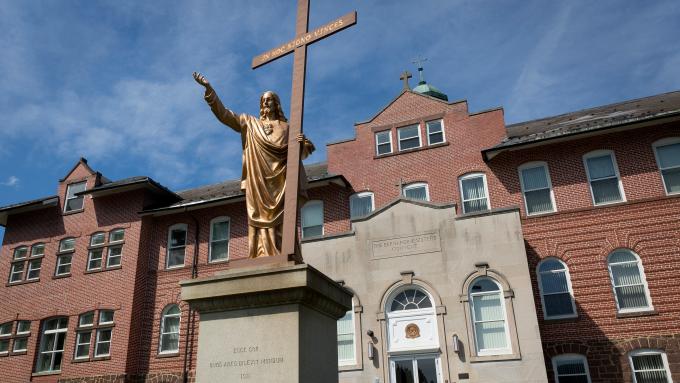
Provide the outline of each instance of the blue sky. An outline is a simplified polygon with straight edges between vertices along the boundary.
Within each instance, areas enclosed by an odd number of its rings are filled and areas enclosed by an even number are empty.
[[[84,155],[92,167],[112,179],[146,174],[176,191],[240,176],[240,143],[237,135],[216,121],[202,99],[202,90],[191,78],[192,70],[202,71],[214,85],[225,104],[237,112],[257,113],[257,97],[268,88],[280,93],[286,112],[289,106],[292,55],[253,71],[249,68],[252,57],[294,37],[295,0],[227,1],[47,1],[35,2],[0,0],[0,183],[0,206],[55,194],[58,180]],[[308,161],[324,161],[326,142],[353,137],[353,123],[367,119],[401,92],[400,74],[404,69],[416,73],[412,60],[420,54],[429,60],[425,63],[425,79],[449,95],[450,100],[467,99],[472,112],[503,105],[507,124],[629,99],[680,89],[680,1],[486,1],[311,0],[311,29],[357,9],[357,25],[309,47],[305,131],[319,149]]]

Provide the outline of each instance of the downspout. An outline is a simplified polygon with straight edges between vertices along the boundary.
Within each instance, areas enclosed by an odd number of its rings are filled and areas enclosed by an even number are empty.
[[[189,343],[191,335],[194,333],[195,317],[195,311],[189,306],[189,321],[185,341],[185,345],[183,367],[183,383],[189,383],[189,373],[188,369],[189,361]],[[195,229],[194,244],[194,252],[192,262],[192,268],[191,279],[196,279],[198,276],[198,264],[199,242],[200,227],[197,218],[191,213],[190,216],[194,222]],[[185,213],[187,210],[185,207]]]

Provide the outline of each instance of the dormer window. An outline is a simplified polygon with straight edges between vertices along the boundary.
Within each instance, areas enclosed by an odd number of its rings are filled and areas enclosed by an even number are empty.
[[[85,191],[86,186],[86,182],[84,181],[82,182],[75,183],[67,185],[67,190],[64,207],[64,213],[75,211],[82,210],[83,206],[84,196],[76,196],[77,193]]]

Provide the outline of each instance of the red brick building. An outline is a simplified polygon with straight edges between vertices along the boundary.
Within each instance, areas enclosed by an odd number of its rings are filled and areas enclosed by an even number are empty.
[[[470,113],[466,101],[448,102],[435,94],[406,90],[368,121],[356,124],[354,139],[327,144],[328,163],[307,166],[310,203],[303,208],[301,227],[303,243],[351,234],[352,223],[403,198],[455,205],[455,218],[480,217],[518,208],[540,334],[548,380],[552,382],[680,382],[680,276],[680,91],[507,126],[501,109]],[[0,305],[0,382],[191,382],[196,362],[198,316],[181,300],[179,282],[229,269],[230,261],[247,255],[247,222],[243,195],[236,180],[183,191],[171,191],[146,176],[110,181],[82,160],[56,184],[56,196],[0,207],[0,223],[6,228],[0,256],[0,275],[5,278]],[[361,335],[375,318],[373,313],[354,312],[362,316],[353,334],[360,360],[365,352]],[[466,374],[451,372],[446,381],[466,381]],[[469,339],[463,342],[465,351],[475,347]]]

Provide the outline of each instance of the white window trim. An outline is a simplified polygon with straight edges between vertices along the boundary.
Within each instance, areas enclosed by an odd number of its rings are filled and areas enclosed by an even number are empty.
[[[29,247],[25,245],[21,245],[23,246],[16,247],[13,252],[12,255],[12,262],[15,261],[26,260],[29,256]],[[25,250],[24,252],[24,256],[17,258],[16,255],[19,250]]]
[[[387,155],[393,153],[392,130],[390,129],[386,130],[380,131],[379,132],[375,132],[374,136],[375,144],[375,150],[376,156],[382,156]],[[378,146],[379,146],[378,139],[378,134],[384,133],[386,132],[388,133],[389,141],[388,141],[390,149],[389,152],[385,153],[379,153]],[[386,144],[388,143],[382,143],[382,145]]]
[[[425,188],[426,199],[429,203],[430,200],[429,187],[427,183],[423,182],[414,182],[416,183],[412,183],[405,185],[402,186],[402,196],[406,198],[406,191],[412,189],[423,187]]]
[[[422,147],[422,140],[420,123],[416,123],[418,124],[415,124],[404,126],[399,127],[396,129],[397,133],[398,147],[399,151],[408,151],[417,149]],[[418,146],[413,148],[406,149],[402,149],[401,146],[401,142],[402,140],[399,133],[402,129],[414,127],[415,125],[417,128],[418,136],[417,134],[418,140]],[[411,139],[414,137],[411,137],[407,139]]]
[[[19,283],[24,281],[24,273],[26,268],[25,265],[25,261],[17,261],[19,262],[15,262],[11,263],[8,283],[10,284],[14,284]],[[18,266],[16,265],[21,265],[21,270],[19,271],[15,271],[15,266]],[[16,274],[20,275],[20,278],[13,280],[14,278],[12,277]]]
[[[417,364],[417,360],[422,359],[426,359],[433,358],[435,361],[435,367],[437,378],[436,377],[437,382],[442,382],[441,358],[441,354],[437,353],[437,354],[426,353],[424,354],[414,354],[403,356],[391,356],[389,359],[389,370],[390,383],[396,383],[395,371],[396,365],[396,361],[412,360],[412,371],[414,372],[418,371]]]
[[[225,262],[229,261],[230,257],[231,231],[231,226],[230,217],[226,216],[221,216],[213,218],[210,222],[209,245],[208,247],[209,255],[209,263],[214,263]],[[213,260],[212,257],[212,246],[213,242],[217,242],[219,241],[213,241],[213,225],[216,223],[220,223],[225,222],[229,223],[228,227],[227,236],[226,243],[227,241],[227,256],[225,259]],[[225,240],[220,240],[219,242],[223,242]]]
[[[431,135],[429,123],[439,121],[441,125],[442,141],[434,144],[435,145],[437,145],[442,144],[446,142],[446,137],[443,117],[442,119],[438,119],[427,121],[425,122],[426,130],[428,145],[433,145],[430,141],[430,137]]]
[[[104,268],[105,248],[101,247],[102,248],[98,247],[99,248],[90,249],[88,252],[87,266],[86,269],[88,271],[102,270]],[[97,259],[92,257],[93,253],[98,251],[102,253],[101,254],[99,259],[100,263],[100,267],[90,267],[91,263],[92,260]]]
[[[671,373],[668,362],[666,353],[664,351],[652,349],[637,349],[632,351],[628,354],[628,358],[633,377],[633,383],[638,383],[635,375],[636,369],[635,371],[632,357],[636,356],[650,354],[660,354],[661,356],[667,379],[667,383],[672,383],[672,378]]]
[[[375,209],[375,202],[374,193],[369,191],[363,191],[365,192],[360,192],[352,194],[349,199],[350,205],[350,214],[351,216],[352,207],[356,199],[368,197],[370,196],[371,202],[371,211],[372,213]],[[359,217],[355,217],[353,218],[357,218]]]
[[[113,324],[115,319],[115,311],[113,310],[100,310],[98,314],[99,314],[98,319],[98,324],[100,325],[104,325]],[[112,319],[109,321],[102,321],[102,314],[105,312],[110,312],[112,315]]]
[[[300,227],[301,232],[303,233],[304,231],[305,225],[304,218],[304,214],[302,214],[302,210],[310,206],[317,205],[321,205],[322,220],[321,229],[322,227],[321,234],[322,235],[317,236],[312,236],[315,237],[323,236],[325,233],[325,222],[324,205],[322,200],[310,200],[304,204],[301,210]],[[305,238],[313,238],[311,237],[302,237]]]
[[[486,177],[485,173],[477,172],[473,173],[470,173],[459,177],[459,187],[463,214],[467,213],[465,210],[465,202],[468,201],[464,199],[463,187],[462,184],[464,180],[473,178],[482,177],[485,190],[487,207],[487,211],[491,210],[490,195]]]
[[[71,187],[75,185],[85,184],[85,189],[83,190],[87,190],[87,181],[82,181],[78,182],[74,182],[67,185],[66,193],[64,197],[64,202],[63,213],[67,213],[84,210],[85,202],[85,196],[74,196],[71,198],[68,197],[69,193]],[[73,199],[83,198],[83,206],[79,209],[67,210],[68,204],[69,201]]]
[[[76,342],[74,352],[74,360],[89,359],[92,338],[91,336],[92,332],[93,331],[90,330],[86,331],[77,331],[76,334]],[[88,347],[88,351],[87,355],[82,356],[78,356],[78,351],[80,346],[84,346],[85,345],[89,346]],[[81,342],[81,336],[85,334],[89,334],[90,338],[88,342]]]
[[[512,342],[510,336],[510,331],[508,321],[507,309],[505,303],[504,291],[502,285],[492,278],[490,277],[479,277],[470,284],[470,289],[468,292],[471,312],[472,326],[472,330],[474,335],[475,347],[478,356],[501,355],[512,354]],[[490,295],[493,294],[498,294],[501,305],[501,309],[503,313],[504,327],[506,342],[506,348],[484,349],[480,349],[477,337],[476,324],[478,323],[475,316],[474,301],[473,297],[485,295]],[[498,291],[490,292],[472,293],[471,289],[477,281],[483,279],[487,279],[494,283],[498,287]]]
[[[45,336],[51,334],[55,334],[55,337],[58,337],[60,333],[67,333],[68,327],[68,321],[65,328],[59,328],[51,330],[46,330],[45,328],[50,320],[59,320],[59,318],[52,318],[47,320],[43,323],[43,327],[41,335],[41,341],[36,352],[38,356],[36,363],[40,363],[40,357],[44,354],[51,354],[50,361],[50,369],[43,371],[37,371],[38,373],[47,372],[61,372],[61,367],[58,371],[54,369],[54,354],[58,352],[62,352],[62,359],[60,367],[64,365],[65,360],[63,356],[65,352],[65,347],[66,341],[62,342],[62,348],[59,350],[57,350],[57,346],[59,342],[55,341],[51,350],[44,351],[40,351],[42,348],[42,344],[45,340]]]
[[[670,169],[676,169],[674,168],[670,168],[662,169],[661,166],[657,150],[657,147],[670,145],[680,143],[680,137],[670,137],[662,139],[655,141],[652,145],[654,154],[657,165],[658,170],[666,195],[675,195],[680,194],[680,192],[671,193],[667,190],[665,181],[663,175],[663,170]]]
[[[111,351],[112,339],[113,328],[101,328],[96,330],[95,348],[94,353],[94,358],[110,356],[111,355]],[[111,334],[110,339],[107,341],[100,341],[100,334],[105,331],[109,331]],[[104,354],[104,353],[100,354],[99,352],[100,344],[104,344],[102,343],[108,343],[109,347],[108,352]]]
[[[518,167],[518,173],[522,192],[522,196],[524,201],[525,212],[527,216],[536,216],[546,214],[553,213],[557,211],[556,201],[554,195],[554,190],[553,188],[549,170],[547,163],[543,161],[536,161],[523,164]],[[523,170],[528,169],[536,168],[539,167],[543,167],[545,172],[551,199],[552,207],[551,211],[546,211],[534,213],[529,213],[529,210],[525,193],[538,190],[545,190],[543,189],[535,189],[527,190],[524,184],[522,173]]]
[[[641,259],[638,254],[629,249],[621,248],[613,251],[608,255],[606,261],[613,293],[616,306],[617,312],[622,314],[629,313],[653,311],[654,309],[643,265]],[[619,302],[614,281],[609,259],[611,255],[620,251],[626,251],[632,254],[636,258],[639,271],[648,305],[645,307],[622,309],[619,306]],[[619,262],[623,264],[628,262]]]
[[[78,316],[78,323],[77,327],[80,328],[89,328],[94,326],[95,319],[95,311],[90,311],[83,313]],[[83,324],[82,322],[82,318],[89,314],[92,314],[92,322],[90,323]]]
[[[122,245],[112,245],[107,248],[106,255],[106,268],[116,268],[121,267],[122,263]],[[121,261],[116,265],[112,266],[110,260],[113,258],[119,258]],[[111,253],[113,249],[117,249],[118,247],[121,250],[119,255],[112,255]],[[113,243],[117,243],[119,242],[115,242]]]
[[[73,252],[75,251],[76,243],[76,238],[74,237],[68,237],[60,240],[59,243],[58,252],[61,253]],[[70,241],[74,242],[73,243],[73,248],[67,249],[62,249],[62,245],[67,242],[69,242]]]
[[[178,340],[178,348],[175,350],[170,350],[162,351],[163,341],[163,335],[174,334],[174,332],[165,332],[165,321],[166,317],[177,317],[179,318],[177,334],[178,334],[178,339],[180,339],[181,329],[181,309],[178,304],[173,304],[165,307],[162,312],[161,315],[160,332],[158,346],[159,354],[174,354],[179,353],[180,342]],[[176,314],[166,314],[172,306],[177,306],[180,311]]]
[[[536,271],[540,295],[543,311],[543,315],[544,319],[549,320],[557,319],[574,318],[578,316],[575,301],[568,265],[560,259],[553,257],[549,257],[540,261],[536,267]],[[545,293],[544,295],[542,284],[542,273],[540,270],[541,265],[548,260],[555,260],[561,263],[564,267],[564,271],[566,278],[567,282],[568,292],[570,294],[572,309],[573,313],[565,315],[557,315],[549,316],[547,313],[544,297]]]
[[[109,232],[109,244],[116,244],[124,241],[125,235],[125,230],[123,229],[114,229]],[[111,240],[112,234],[117,232],[123,232],[123,239],[117,240]]]
[[[351,322],[352,336],[352,346],[354,357],[353,359],[349,359],[343,360],[338,359],[338,365],[339,367],[356,365],[357,361],[357,353],[356,340],[357,338],[355,322],[356,318],[356,313],[354,310],[355,306],[353,300],[351,309],[347,312],[351,312],[352,324]],[[342,334],[337,333],[337,338]],[[343,333],[342,335],[348,335]]]
[[[35,259],[30,259],[25,263],[27,263],[26,272],[26,281],[32,281],[39,280],[40,276],[40,272],[42,267],[42,260],[41,258],[37,258]],[[40,261],[40,266],[36,268],[33,268],[33,262],[37,260]],[[30,277],[31,272],[38,270],[38,275],[35,277]]]
[[[614,151],[610,150],[596,150],[585,154],[582,159],[587,178],[593,206],[603,206],[626,202],[626,197],[623,186],[616,158]],[[587,162],[587,159],[595,157],[600,157],[605,155],[609,155],[612,161],[616,177],[618,182],[618,186],[621,197],[621,200],[604,203],[597,204],[595,201],[590,174]]]
[[[181,268],[185,266],[186,260],[186,250],[188,242],[188,225],[183,223],[179,223],[173,225],[168,228],[167,241],[167,246],[165,268],[170,269]],[[169,267],[170,253],[173,248],[171,245],[171,239],[172,231],[176,229],[183,229],[185,232],[185,244],[182,246],[184,249],[183,263]],[[177,246],[174,248],[178,248],[181,246]]]
[[[19,336],[24,335],[30,334],[31,332],[30,328],[31,326],[31,321],[29,320],[18,320],[16,326],[16,331],[15,335]],[[27,322],[29,323],[28,330],[24,331],[19,331],[19,323],[22,322]]]
[[[62,276],[71,275],[72,271],[73,261],[73,256],[74,252],[70,251],[69,252],[61,253],[62,254],[57,254],[57,261],[55,269],[55,276]],[[65,266],[67,265],[71,266],[70,267],[68,272],[60,273],[59,274],[59,270],[60,266]],[[66,256],[70,256],[71,258],[69,263],[61,263],[61,260]]]
[[[587,382],[590,383],[591,379],[589,371],[589,366],[586,357],[580,354],[562,354],[556,356],[552,358],[552,363],[554,375],[555,382],[559,382],[559,377],[557,369],[557,363],[562,360],[570,360],[579,359],[584,364],[587,380]]]

